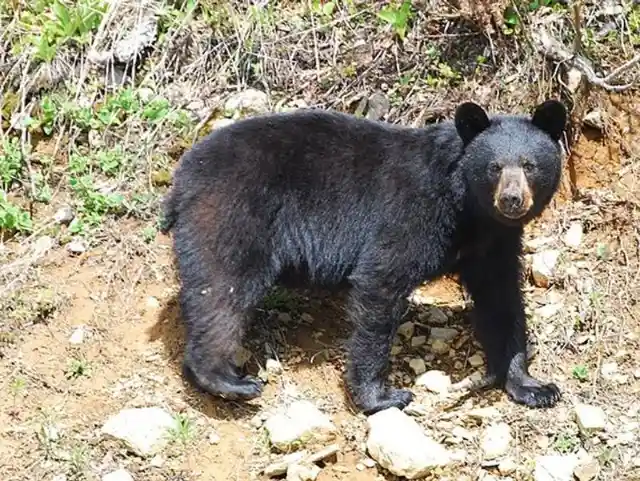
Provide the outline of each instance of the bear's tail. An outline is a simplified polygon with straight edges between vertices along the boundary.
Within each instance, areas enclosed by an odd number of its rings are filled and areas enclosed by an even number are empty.
[[[175,188],[169,192],[163,203],[163,218],[160,223],[159,229],[161,233],[165,235],[168,234],[176,222],[178,217],[178,211],[177,207],[178,203],[177,192]]]

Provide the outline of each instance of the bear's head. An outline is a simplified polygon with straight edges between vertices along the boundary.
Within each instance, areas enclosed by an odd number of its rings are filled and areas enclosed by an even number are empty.
[[[563,104],[555,100],[547,100],[536,107],[531,117],[500,115],[490,119],[483,108],[472,102],[463,103],[457,109],[455,115],[455,126],[465,148],[458,165],[463,174],[467,193],[472,204],[502,223],[510,225],[524,224],[539,215],[549,202],[557,189],[561,175],[562,163],[562,152],[558,142],[564,131],[568,113]]]

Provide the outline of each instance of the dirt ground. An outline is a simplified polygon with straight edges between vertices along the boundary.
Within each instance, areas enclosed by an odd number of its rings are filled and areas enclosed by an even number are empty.
[[[339,347],[350,331],[341,315],[337,297],[327,294],[295,292],[274,310],[261,309],[247,343],[252,346],[252,370],[265,361],[265,345],[276,351],[286,370],[276,383],[268,383],[262,398],[243,405],[211,399],[194,391],[181,380],[182,331],[176,300],[177,288],[169,237],[159,236],[150,244],[144,244],[133,234],[137,226],[123,223],[106,246],[72,258],[65,249],[55,248],[38,264],[38,282],[63,298],[47,322],[27,325],[3,345],[0,366],[0,425],[0,467],[4,480],[53,479],[65,463],[84,463],[80,469],[106,470],[110,467],[124,466],[140,480],[255,479],[257,470],[268,462],[269,454],[263,437],[253,420],[288,396],[314,399],[339,427],[340,455],[322,470],[318,481],[394,479],[376,469],[363,466],[364,419],[350,407],[342,386],[343,357]],[[495,406],[516,424],[534,418],[539,431],[517,430],[516,458],[524,460],[544,451],[562,429],[545,430],[550,418],[569,418],[571,398],[594,399],[621,410],[618,415],[638,418],[640,381],[632,374],[623,385],[611,389],[621,391],[621,397],[602,392],[596,377],[586,386],[570,376],[572,366],[614,358],[629,372],[637,372],[640,362],[634,354],[638,346],[640,323],[607,326],[604,333],[592,332],[602,344],[587,350],[567,344],[551,357],[537,355],[532,370],[560,383],[565,394],[564,402],[552,412],[536,412],[510,403],[503,394],[494,391],[472,399],[473,406]],[[96,432],[106,418],[124,407],[160,405],[173,412],[186,414],[193,423],[194,434],[187,447],[176,447],[158,466],[139,459],[112,443],[103,441]],[[444,369],[456,381],[471,373],[469,367],[455,368],[455,361],[477,350],[462,314],[463,297],[455,281],[445,280],[420,288],[414,297],[418,302],[408,318],[419,321],[426,304],[436,304],[452,315],[450,325],[461,327],[465,339],[457,344],[455,356],[436,356],[428,368]],[[611,154],[606,140],[584,137],[576,148],[578,166],[589,161],[590,168],[580,170],[580,187],[590,189],[596,186],[615,190],[622,183],[629,189],[627,202],[637,202],[638,190],[633,188],[628,175],[619,176],[619,157]],[[589,251],[599,242],[628,242],[624,230],[614,235],[611,224],[593,222],[579,257],[589,258]],[[566,202],[552,208],[533,230],[543,235],[556,235],[571,208]],[[71,359],[83,359],[90,372],[71,381],[65,377]],[[469,405],[433,415],[427,422],[437,428]],[[567,328],[563,318],[541,326],[543,339]],[[86,336],[81,345],[70,345],[69,338],[77,326],[85,327]],[[462,469],[468,479],[475,479],[482,466],[477,459]],[[610,479],[634,479],[632,472],[613,467]],[[393,373],[403,378],[410,372],[398,356]],[[637,240],[631,240],[626,255],[637,265]],[[44,440],[39,434],[55,425],[57,440]],[[528,298],[537,299],[549,294],[531,287]],[[635,300],[627,299],[631,320],[636,319]],[[209,442],[208,433],[214,430],[221,439],[216,445]],[[12,391],[12,380],[25,379],[23,388]],[[605,270],[617,269],[614,252]],[[639,456],[636,443],[626,457]],[[625,139],[631,144],[640,140],[630,133]],[[462,475],[451,473],[449,479],[463,479]],[[581,219],[587,226],[591,219],[587,214]]]
[[[154,219],[180,153],[220,118],[219,107],[231,92],[257,86],[279,101],[363,113],[368,95],[382,92],[387,101],[385,119],[415,125],[449,116],[459,99],[473,98],[493,110],[513,111],[561,91],[521,39],[507,36],[498,46],[446,2],[414,2],[440,5],[432,16],[417,11],[402,47],[398,47],[396,24],[391,29],[370,11],[380,2],[328,2],[337,10],[308,11],[291,1],[280,12],[220,20],[218,8],[202,9],[195,20],[185,13],[184,2],[123,2],[122,31],[143,3],[162,4],[160,34],[139,72],[105,68],[88,80],[77,70],[91,51],[77,57],[65,43],[47,69],[38,70],[33,85],[9,77],[23,59],[4,70],[9,53],[5,46],[22,38],[27,20],[17,9],[0,38],[0,80],[7,93],[0,101],[0,141],[22,109],[18,100],[27,90],[39,106],[34,110],[53,133],[32,132],[33,161],[22,170],[43,175],[52,192],[49,202],[34,203],[27,176],[6,188],[8,200],[33,215],[35,228],[0,241],[0,302],[0,473],[3,481],[49,481],[94,480],[123,467],[138,481],[266,480],[263,469],[281,457],[269,444],[263,423],[275,409],[294,399],[309,399],[337,425],[338,455],[321,463],[317,481],[391,481],[399,479],[371,461],[366,453],[367,419],[352,408],[343,388],[344,356],[342,348],[351,331],[342,315],[340,293],[278,290],[257,311],[245,344],[249,370],[256,374],[270,358],[278,358],[285,370],[266,385],[263,396],[246,404],[214,399],[194,391],[181,377],[183,334],[176,298],[178,287],[169,237],[154,233]],[[422,357],[428,369],[443,370],[456,383],[484,368],[468,362],[480,350],[469,329],[467,299],[454,279],[443,279],[416,290],[406,320],[414,322],[416,334],[428,336],[432,327],[453,327],[459,331],[448,352],[435,355],[426,344],[414,347],[398,339],[389,380],[412,389],[416,397],[413,415],[430,437],[463,454],[461,462],[436,470],[425,479],[472,481],[532,481],[537,456],[587,454],[596,461],[598,475],[578,480],[640,480],[640,268],[640,97],[637,93],[599,94],[588,106],[603,120],[600,128],[586,127],[571,154],[576,167],[578,195],[575,199],[565,185],[541,219],[527,228],[527,266],[535,252],[551,248],[561,251],[557,271],[549,288],[535,287],[528,276],[526,286],[530,332],[534,342],[533,374],[559,384],[564,399],[552,410],[533,410],[511,403],[503,392],[493,390],[458,400],[440,399],[418,386],[408,361]],[[160,455],[143,459],[99,432],[107,418],[126,408],[160,406],[180,421],[181,428]],[[516,467],[508,473],[482,457],[482,433],[486,426],[468,416],[477,407],[495,407],[513,435],[508,455]],[[164,104],[131,106],[125,85],[157,92],[197,116],[198,126],[183,132],[179,116],[165,132],[152,121]],[[608,416],[603,430],[586,436],[578,428],[573,410],[576,402],[601,407]],[[53,121],[41,96],[60,93],[69,103],[92,106],[91,126],[87,128],[63,101]],[[51,220],[62,205],[73,204],[92,230],[72,234]],[[128,215],[116,215],[107,205],[114,185],[133,203]],[[579,222],[585,235],[577,247],[562,241],[570,225]],[[105,127],[97,121],[111,100],[121,119]],[[80,179],[78,171],[94,178],[95,186],[82,191],[66,181]],[[103,47],[117,37],[109,25],[90,47]],[[114,146],[123,146],[122,162],[112,170],[109,155]],[[91,168],[78,164],[86,150],[101,156]],[[640,20],[639,12],[630,10],[625,28]],[[71,80],[63,88],[57,68],[63,68]],[[83,247],[71,254],[69,244],[79,237]],[[608,70],[616,63],[596,48]],[[435,307],[447,316],[435,324]]]

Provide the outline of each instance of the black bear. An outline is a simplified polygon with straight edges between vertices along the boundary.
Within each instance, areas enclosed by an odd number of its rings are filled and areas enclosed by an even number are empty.
[[[457,107],[454,120],[420,128],[407,128],[339,113],[309,109],[250,118],[212,132],[184,154],[175,172],[172,190],[165,202],[163,233],[172,230],[181,286],[180,303],[187,341],[183,366],[184,376],[202,390],[227,399],[250,399],[261,395],[262,382],[240,370],[232,360],[241,342],[249,309],[261,300],[270,287],[292,272],[314,283],[329,285],[347,282],[350,287],[347,310],[355,328],[348,346],[347,386],[355,405],[367,415],[392,406],[403,408],[413,399],[411,391],[391,388],[386,382],[390,348],[412,290],[424,281],[456,272],[474,301],[474,330],[487,356],[487,386],[502,386],[514,401],[533,407],[552,407],[561,397],[557,385],[542,383],[529,375],[526,355],[527,337],[521,285],[521,239],[524,224],[543,212],[558,187],[561,171],[561,149],[558,141],[564,132],[567,114],[564,105],[552,99],[538,105],[531,116],[497,115],[489,118],[484,109],[470,101]]]

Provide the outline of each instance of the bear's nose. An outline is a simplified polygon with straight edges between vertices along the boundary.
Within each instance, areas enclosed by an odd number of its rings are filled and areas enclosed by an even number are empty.
[[[506,211],[511,212],[515,212],[519,210],[523,207],[523,197],[519,193],[515,192],[506,192],[501,196],[501,200],[502,208]]]

